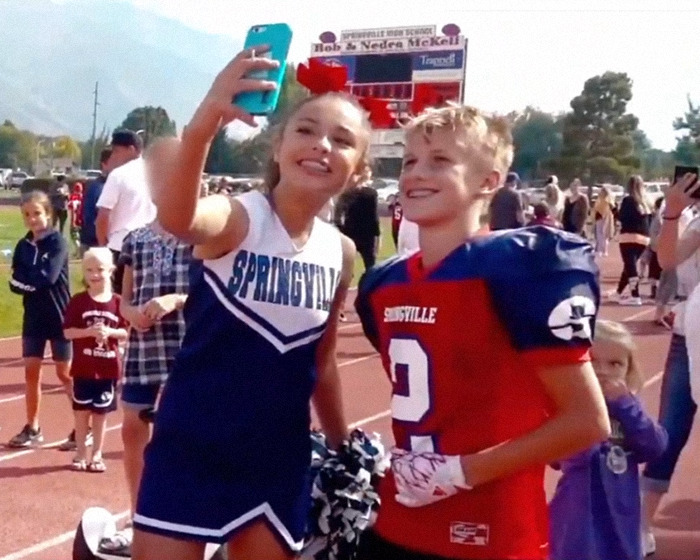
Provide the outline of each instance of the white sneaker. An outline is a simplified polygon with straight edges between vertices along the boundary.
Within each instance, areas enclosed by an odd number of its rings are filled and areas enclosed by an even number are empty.
[[[122,556],[126,558],[131,557],[131,548],[133,540],[133,528],[129,525],[124,528],[123,530],[119,531],[108,537],[102,538],[99,543],[98,550],[99,552],[110,553],[116,556]]]
[[[619,305],[628,306],[641,306],[643,303],[641,297],[636,297],[630,296],[628,297],[619,299],[618,301]]]
[[[655,538],[652,532],[647,530],[642,530],[642,551],[644,557],[652,555],[656,552],[656,545]]]
[[[621,295],[615,290],[611,290],[605,294],[606,298],[610,301],[615,302],[619,302],[621,298]]]

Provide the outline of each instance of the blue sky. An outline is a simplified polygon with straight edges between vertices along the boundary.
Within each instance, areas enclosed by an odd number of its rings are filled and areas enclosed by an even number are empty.
[[[609,70],[627,72],[633,80],[633,99],[627,108],[640,118],[640,126],[658,149],[673,149],[677,133],[673,131],[672,121],[687,110],[687,95],[700,104],[700,2],[692,0],[353,0],[349,2],[308,0],[257,0],[242,2],[230,0],[128,0],[135,4],[202,30],[231,37],[233,44],[239,45],[251,24],[285,21],[294,29],[294,40],[289,59],[295,62],[303,61],[321,32],[394,26],[435,24],[439,29],[446,23],[457,23],[469,41],[467,65],[466,101],[488,111],[508,112],[532,105],[551,112],[568,111],[571,98],[579,94],[586,79]]]

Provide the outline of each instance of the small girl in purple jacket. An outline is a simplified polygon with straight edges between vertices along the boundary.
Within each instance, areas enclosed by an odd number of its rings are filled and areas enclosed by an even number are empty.
[[[642,560],[640,531],[641,516],[638,465],[657,458],[665,449],[668,439],[665,429],[657,424],[645,413],[639,400],[635,395],[642,385],[635,355],[636,350],[630,333],[621,323],[597,320],[594,341],[591,349],[592,363],[606,399],[612,427],[612,435],[609,439],[563,461],[557,466],[563,472],[550,505],[550,560]]]

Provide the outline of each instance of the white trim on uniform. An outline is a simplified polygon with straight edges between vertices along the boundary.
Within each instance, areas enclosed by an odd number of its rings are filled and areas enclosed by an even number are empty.
[[[236,317],[268,341],[281,353],[285,353],[298,347],[307,344],[320,338],[323,335],[324,329],[319,332],[312,333],[305,337],[293,340],[292,342],[286,343],[282,341],[269,330],[232,304],[226,295],[221,289],[216,281],[211,278],[208,274],[204,274],[205,280],[212,290],[221,304]]]
[[[274,512],[267,501],[230,522],[220,529],[212,529],[158,520],[135,513],[133,520],[136,523],[162,530],[203,537],[211,537],[220,539],[232,531],[259,516],[265,516],[293,551],[300,551],[303,545],[303,540],[299,541],[294,541],[290,533]]]

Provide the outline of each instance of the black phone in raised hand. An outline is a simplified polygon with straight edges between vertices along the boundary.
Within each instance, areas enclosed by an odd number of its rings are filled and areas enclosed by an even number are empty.
[[[696,177],[695,182],[689,188],[696,186],[700,177],[700,167],[696,166],[684,166],[676,165],[674,172],[674,179],[673,183],[675,183],[682,178],[688,173],[693,173]],[[693,198],[700,199],[700,189],[696,189],[696,190],[690,194]]]

